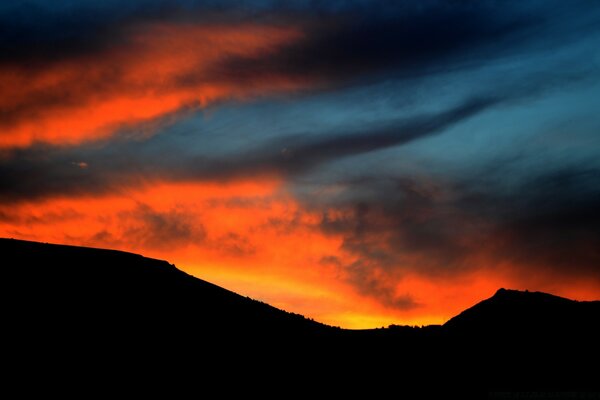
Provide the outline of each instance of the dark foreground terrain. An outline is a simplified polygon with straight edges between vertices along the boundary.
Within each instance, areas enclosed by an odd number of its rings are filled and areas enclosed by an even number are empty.
[[[192,397],[207,397],[216,388],[225,397],[268,396],[282,398],[362,395],[369,399],[378,394],[400,398],[408,392],[426,395],[430,392],[450,393],[456,391],[491,398],[504,398],[504,391],[588,391],[599,389],[600,302],[578,302],[538,292],[523,292],[500,289],[494,296],[461,313],[443,325],[420,328],[400,327],[359,331],[332,328],[239,295],[189,275],[166,262],[124,252],[0,239],[3,303],[3,364],[9,371],[3,379],[18,386],[22,394],[41,389],[45,392],[76,392],[82,395],[102,393],[131,394],[164,391],[171,395],[182,390]]]

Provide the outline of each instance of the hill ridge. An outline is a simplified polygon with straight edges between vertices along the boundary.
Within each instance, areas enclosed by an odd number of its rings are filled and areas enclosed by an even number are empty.
[[[67,371],[53,382],[61,382],[63,376],[91,379],[88,371],[95,371],[90,388],[107,385],[105,365],[127,377],[135,370],[157,382],[181,382],[180,377],[187,375],[190,383],[201,378],[203,386],[226,378],[232,382],[245,382],[244,390],[281,396],[280,386],[316,393],[324,388],[332,393],[355,395],[357,388],[384,394],[402,387],[422,391],[459,387],[468,391],[481,388],[506,389],[574,388],[593,387],[597,381],[596,373],[580,361],[581,354],[594,359],[600,356],[598,347],[600,302],[577,302],[550,295],[501,289],[493,296],[464,311],[441,326],[415,327],[391,327],[387,329],[357,330],[337,329],[247,298],[181,271],[171,264],[132,253],[4,239],[0,239],[0,255],[14,264],[4,263],[0,269],[2,294],[4,298],[3,323],[4,360],[16,371],[27,371],[26,378],[31,379],[31,365],[44,365],[36,380],[57,374],[57,365],[67,365]],[[531,309],[539,306],[540,319],[532,315]],[[423,379],[431,381],[431,387],[419,386]],[[346,377],[342,387],[334,376]]]

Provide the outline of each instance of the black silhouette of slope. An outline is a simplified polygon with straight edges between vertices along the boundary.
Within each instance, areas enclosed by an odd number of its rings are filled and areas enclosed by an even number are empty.
[[[462,312],[444,324],[446,330],[452,332],[467,332],[472,335],[491,334],[508,334],[512,332],[529,335],[536,334],[540,331],[549,332],[560,330],[571,330],[575,328],[584,332],[593,332],[599,320],[590,317],[600,318],[600,301],[580,302],[540,292],[509,290],[501,288],[497,291],[495,295]]]
[[[13,261],[2,268],[3,281],[6,288],[24,300],[20,305],[26,305],[28,309],[18,311],[30,317],[34,316],[48,326],[57,326],[57,322],[102,330],[106,327],[115,326],[122,332],[133,329],[137,330],[194,332],[203,336],[232,334],[243,331],[243,336],[293,334],[308,334],[330,328],[295,314],[288,313],[263,303],[243,297],[220,287],[186,274],[167,262],[143,257],[139,255],[118,251],[0,239],[0,253],[4,259]]]
[[[114,388],[124,384],[135,389],[168,386],[169,398],[178,389],[205,396],[207,387],[217,388],[221,397],[248,395],[288,397],[292,394],[346,396],[385,394],[418,390],[422,399],[431,392],[458,392],[486,396],[491,391],[518,390],[598,390],[597,370],[587,366],[600,357],[599,340],[600,302],[577,302],[546,294],[502,290],[442,325],[421,328],[397,327],[386,329],[353,331],[329,327],[252,300],[186,274],[165,262],[125,252],[0,239],[3,304],[2,325],[5,364],[18,376],[28,378],[21,389],[31,387],[31,377],[62,392],[75,380],[93,388]]]
[[[443,325],[445,354],[448,358],[468,360],[463,372],[468,376],[478,377],[479,382],[485,387],[494,387],[498,389],[515,388],[566,390],[584,390],[597,389],[600,382],[595,376],[595,368],[590,368],[589,361],[600,356],[600,301],[579,302],[544,293],[501,289],[492,297],[464,311]]]

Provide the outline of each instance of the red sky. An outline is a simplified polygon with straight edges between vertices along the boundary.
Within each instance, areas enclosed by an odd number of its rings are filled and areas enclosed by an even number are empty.
[[[168,260],[187,272],[240,293],[336,326],[355,328],[379,327],[391,324],[421,324],[441,323],[465,308],[491,295],[500,287],[524,288],[533,287],[577,299],[595,299],[598,288],[593,282],[577,281],[535,282],[535,277],[523,277],[510,273],[511,268],[502,268],[499,273],[478,270],[455,277],[444,276],[434,277],[412,273],[394,276],[373,266],[370,272],[374,280],[385,283],[385,288],[401,298],[408,295],[417,303],[407,309],[392,307],[368,296],[359,294],[347,280],[342,266],[356,261],[356,256],[343,250],[343,235],[325,234],[320,230],[321,215],[305,209],[287,192],[284,184],[276,180],[263,179],[220,183],[183,183],[153,182],[141,187],[125,188],[115,195],[61,197],[0,207],[0,236],[40,241],[119,249]],[[483,255],[470,262],[492,262]]]
[[[0,138],[0,147],[26,147],[37,141],[59,145],[74,145],[87,141],[109,137],[125,127],[132,126],[138,128],[147,122],[146,133],[152,132],[153,122],[177,112],[191,111],[223,99],[237,99],[302,87],[302,82],[275,75],[250,81],[241,86],[208,70],[225,57],[258,57],[299,38],[302,34],[291,27],[277,27],[248,24],[231,26],[214,24],[204,25],[184,24],[174,25],[166,24],[140,25],[127,28],[123,42],[97,53],[53,61],[40,68],[25,68],[21,65],[0,66],[2,93],[0,107],[14,111],[3,125],[4,131]]]
[[[413,7],[361,7],[361,1],[329,6],[250,5],[217,8],[178,0],[164,10],[131,10],[109,5],[98,11],[77,4],[0,13],[0,23],[15,31],[10,40],[0,42],[0,237],[126,250],[175,263],[180,269],[234,291],[332,325],[355,328],[441,323],[503,287],[544,291],[580,300],[600,299],[600,249],[598,119],[593,100],[598,98],[600,71],[587,58],[597,46],[598,31],[578,23],[577,10],[547,26],[514,6],[495,9],[491,4]],[[537,10],[553,22],[551,10]]]

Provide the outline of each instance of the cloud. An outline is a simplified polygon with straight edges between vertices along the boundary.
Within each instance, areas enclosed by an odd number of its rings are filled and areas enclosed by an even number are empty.
[[[138,204],[136,209],[132,211],[125,211],[119,214],[119,217],[126,226],[122,235],[122,241],[132,243],[134,247],[150,249],[171,249],[186,245],[202,242],[206,235],[204,226],[200,223],[196,217],[176,209],[172,209],[166,212],[162,212],[154,210],[146,204]]]
[[[66,147],[62,145],[35,144],[25,149],[0,150],[0,202],[59,195],[101,194],[127,187],[147,184],[156,179],[216,181],[254,176],[276,176],[292,179],[306,175],[331,162],[404,145],[440,134],[484,112],[532,100],[557,88],[566,89],[581,82],[582,74],[590,78],[598,75],[573,68],[563,73],[554,70],[542,72],[536,71],[508,82],[501,80],[502,85],[489,85],[432,111],[399,110],[398,114],[384,114],[380,120],[362,122],[351,120],[347,123],[323,124],[320,119],[304,124],[301,115],[294,127],[273,135],[262,137],[255,130],[270,130],[268,122],[262,117],[260,124],[245,128],[246,119],[229,121],[244,133],[238,144],[230,140],[225,129],[213,134],[202,124],[191,132],[162,125],[147,128],[156,130],[156,135],[136,140],[128,136],[127,129],[117,130],[124,139]],[[73,160],[84,160],[88,168],[73,168]],[[225,152],[217,150],[223,144],[234,148]],[[270,112],[259,108],[256,113]],[[132,127],[131,132],[140,132]]]
[[[342,249],[357,260],[341,267],[348,279],[362,291],[389,298],[394,288],[378,287],[379,283],[401,282],[404,276],[417,275],[435,280],[454,279],[482,271],[509,275],[522,285],[552,285],[558,279],[577,279],[600,283],[600,237],[598,229],[600,218],[596,205],[600,199],[600,167],[591,164],[548,171],[524,179],[507,191],[499,182],[491,184],[489,175],[486,180],[468,179],[462,182],[447,180],[375,177],[346,185],[344,196],[337,196],[327,209],[327,200],[322,198],[320,208],[325,208],[320,227],[325,234],[344,236]],[[362,194],[359,204],[353,200],[355,192]],[[500,176],[506,166],[496,165]],[[366,199],[364,193],[372,194]]]
[[[298,80],[292,81],[281,75],[247,81],[245,85],[241,85],[235,79],[225,80],[212,76],[208,70],[210,65],[225,57],[235,57],[255,54],[264,57],[286,42],[298,39],[300,34],[293,28],[251,24],[241,25],[199,25],[191,23],[165,24],[132,26],[126,29],[126,38],[96,53],[47,63],[38,68],[11,62],[0,64],[0,77],[2,118],[0,122],[0,147],[26,147],[38,142],[60,145],[71,145],[107,138],[126,128],[137,126],[152,128],[148,123],[191,110],[198,109],[218,100],[236,99],[273,92],[298,89],[309,84]]]
[[[386,273],[386,271],[379,268],[376,263],[372,265],[372,259],[356,261],[346,267],[344,272],[347,274],[349,283],[353,285],[360,293],[369,297],[377,299],[380,303],[387,307],[398,310],[412,310],[420,306],[410,294],[401,294],[397,292],[396,285],[398,280]]]
[[[90,3],[59,2],[51,8],[42,2],[34,1],[27,8],[20,3],[0,8],[0,19],[8,35],[0,43],[0,110],[0,147],[26,147],[38,142],[67,145],[108,138],[128,128],[151,131],[152,122],[181,116],[212,103],[276,94],[330,89],[343,85],[435,74],[492,62],[499,57],[532,54],[549,30],[557,41],[579,36],[586,25],[573,23],[580,14],[562,13],[564,21],[556,23],[556,14],[565,7],[561,2],[534,13],[527,7],[493,2],[468,3],[447,1],[403,2],[382,1],[377,8],[369,2],[341,2],[335,6],[311,2],[242,2],[182,1],[170,2],[145,0],[125,6],[112,1],[101,6]],[[597,15],[595,8],[588,15]]]
[[[82,57],[104,52],[115,45],[128,40],[127,27],[141,23],[187,22],[191,21],[210,22],[242,22],[252,15],[251,9],[245,9],[250,14],[244,19],[244,14],[236,11],[236,7],[244,3],[239,1],[153,0],[133,0],[126,3],[114,0],[106,0],[101,3],[86,0],[77,2],[65,0],[57,0],[50,5],[42,0],[30,0],[26,2],[11,2],[0,5],[0,20],[4,34],[0,40],[0,62],[16,61],[35,66],[59,60]]]
[[[576,166],[570,166],[527,179],[519,189],[495,201],[502,208],[500,213],[496,213],[499,220],[497,228],[493,233],[495,239],[493,243],[494,255],[500,259],[507,259],[516,264],[536,265],[540,270],[555,272],[565,276],[572,275],[583,275],[600,282],[600,230],[600,212],[597,205],[600,200],[600,168],[593,164],[580,164]]]
[[[170,138],[158,138],[140,143],[136,142],[117,143],[109,147],[92,146],[73,150],[57,148],[38,147],[10,152],[5,161],[0,163],[0,202],[62,194],[103,193],[125,186],[138,185],[153,179],[196,180],[223,180],[255,176],[283,176],[296,175],[315,168],[322,164],[342,158],[400,145],[425,137],[441,133],[447,128],[472,116],[494,105],[498,100],[477,98],[468,100],[454,107],[436,114],[420,115],[386,124],[365,131],[339,133],[334,131],[326,135],[296,135],[286,138],[276,138],[257,148],[240,153],[234,157],[212,158],[206,156],[191,154],[183,147],[173,147],[187,144],[169,142]],[[89,168],[73,168],[72,159],[85,159]],[[285,142],[289,145],[287,155],[280,152]]]
[[[225,254],[229,256],[242,257],[247,257],[256,253],[257,249],[251,242],[248,237],[246,237],[234,232],[230,232],[216,239],[214,246],[220,249]]]
[[[54,211],[48,211],[33,209],[18,213],[10,212],[10,209],[4,209],[0,210],[0,222],[19,225],[45,225],[49,226],[69,221],[75,220],[81,217],[81,214],[72,208],[60,208]]]
[[[393,122],[381,127],[375,127],[365,132],[338,134],[332,133],[324,138],[316,138],[312,141],[305,138],[296,146],[292,145],[284,148],[285,152],[281,155],[279,163],[283,169],[290,171],[299,171],[315,167],[325,162],[341,158],[370,152],[400,145],[432,135],[439,134],[449,127],[481,112],[497,103],[497,99],[473,98],[466,101],[454,107],[437,114],[416,116],[412,118]]]
[[[448,1],[398,2],[383,1],[376,5],[361,1],[343,3],[336,12],[313,13],[306,26],[306,39],[287,45],[269,58],[241,57],[227,59],[214,67],[224,76],[246,76],[251,79],[258,74],[279,74],[283,72],[292,76],[327,77],[340,83],[349,83],[370,74],[387,73],[396,76],[410,77],[457,68],[465,63],[480,62],[505,55],[505,49],[510,53],[523,51],[521,45],[530,39],[528,32],[543,24],[543,16],[534,16],[523,9],[496,2],[465,3]]]
[[[160,254],[176,252],[190,247],[210,249],[218,254],[248,256],[255,252],[256,244],[248,231],[253,224],[253,218],[268,220],[264,215],[278,215],[284,221],[284,216],[271,209],[276,199],[272,193],[275,183],[265,182],[237,182],[227,185],[158,183],[146,188],[129,188],[126,193],[114,193],[103,196],[72,196],[24,202],[7,206],[0,205],[0,230],[6,232],[19,230],[31,235],[40,235],[50,237],[55,241],[133,250]],[[231,199],[261,199],[262,202],[231,202]],[[222,215],[226,213],[232,216],[230,221]]]

